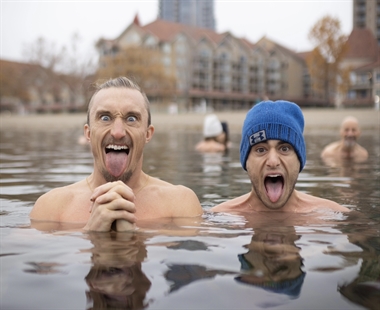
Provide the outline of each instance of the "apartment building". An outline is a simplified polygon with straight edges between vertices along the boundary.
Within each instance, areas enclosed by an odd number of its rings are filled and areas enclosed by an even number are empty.
[[[345,60],[345,65],[351,67],[351,86],[345,101],[346,106],[354,105],[365,106],[374,106],[376,101],[379,103],[380,99],[380,57],[379,49],[380,43],[380,0],[353,0],[353,30],[350,35],[348,40],[350,49]]]
[[[350,81],[351,85],[346,97],[343,102],[345,106],[373,106],[376,96],[380,97],[380,50],[375,37],[369,28],[354,28],[348,38],[348,43],[349,49],[341,65],[350,68],[351,73],[350,76]]]
[[[380,45],[380,0],[353,0],[353,28],[369,28],[377,40],[377,44]]]
[[[48,113],[71,112],[83,111],[85,107],[85,95],[82,90],[80,82],[75,77],[54,73],[39,65],[5,60],[0,60],[0,65],[1,69],[0,76],[1,89],[0,98],[0,112],[4,112],[20,114],[29,113]]]
[[[168,76],[175,77],[176,89],[165,92],[172,97],[165,97],[156,90],[145,89],[154,109],[164,109],[174,102],[181,111],[192,111],[207,108],[218,110],[245,109],[264,99],[276,100],[281,99],[293,101],[303,107],[314,106],[326,106],[326,102],[312,94],[310,77],[306,63],[307,55],[311,52],[297,53],[265,37],[254,43],[242,38],[238,38],[229,32],[219,33],[214,30],[158,19],[143,26],[136,17],[119,36],[113,39],[100,39],[97,44],[99,55],[99,66],[105,66],[108,60],[127,47],[140,47],[157,51]],[[0,100],[0,111],[10,111],[18,113],[78,111],[85,109],[85,97],[89,94],[84,94],[80,83],[71,77],[49,73],[46,69],[35,65],[12,62],[1,60],[2,72],[2,89],[7,89],[7,93],[2,92]],[[355,27],[348,38],[349,49],[341,65],[350,68],[351,85],[340,104],[344,106],[369,107],[380,101],[380,56],[378,42],[371,29],[367,27]],[[11,86],[10,81],[15,81]]]
[[[294,52],[264,37],[255,44],[245,39],[238,38],[228,32],[218,33],[210,29],[195,27],[179,23],[175,23],[159,19],[142,27],[136,18],[116,39],[110,40],[101,39],[97,45],[100,57],[100,65],[106,63],[106,58],[111,56],[117,51],[136,45],[160,50],[162,57],[162,61],[167,71],[175,75],[176,79],[176,91],[171,99],[178,104],[180,109],[193,110],[205,103],[210,107],[218,110],[248,108],[265,98],[293,100],[308,105],[313,105],[312,100],[305,90],[303,79],[306,65],[304,59]],[[152,95],[150,99],[159,104],[161,98],[156,98]],[[149,89],[145,90],[149,97]]]
[[[200,1],[196,0],[158,0],[159,9],[158,18],[164,20],[198,27],[203,28],[214,30],[216,29],[216,24],[214,14],[214,0],[204,0]]]

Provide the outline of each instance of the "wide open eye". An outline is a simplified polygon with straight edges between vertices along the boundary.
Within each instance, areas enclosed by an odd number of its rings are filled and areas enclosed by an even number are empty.
[[[133,122],[137,121],[137,117],[133,116],[128,116],[127,119],[128,122]]]
[[[111,120],[110,116],[106,115],[102,115],[100,118],[101,120],[106,122]]]

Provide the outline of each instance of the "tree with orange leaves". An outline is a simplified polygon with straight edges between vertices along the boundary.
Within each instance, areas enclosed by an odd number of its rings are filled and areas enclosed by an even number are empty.
[[[121,76],[126,76],[131,78],[139,84],[149,97],[160,101],[171,100],[174,94],[176,85],[176,81],[174,73],[166,71],[168,70],[163,65],[161,52],[155,49],[134,46],[114,51],[111,55],[103,56],[102,60],[96,75],[98,79],[106,79]]]
[[[314,25],[309,33],[309,39],[317,45],[306,59],[314,95],[321,97],[330,106],[332,98],[336,106],[338,106],[342,96],[347,92],[349,85],[349,78],[350,68],[346,68],[342,67],[342,61],[348,49],[347,40],[347,36],[342,34],[339,20],[326,15]]]

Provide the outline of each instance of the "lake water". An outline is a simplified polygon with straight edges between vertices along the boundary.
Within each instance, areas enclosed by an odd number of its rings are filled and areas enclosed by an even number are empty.
[[[92,158],[88,147],[76,144],[80,131],[61,131],[48,132],[27,131],[5,131],[0,133],[0,152],[1,254],[0,258],[1,278],[1,309],[264,309],[379,309],[380,299],[380,151],[378,130],[368,131],[360,138],[360,143],[368,149],[370,156],[366,163],[358,164],[347,163],[339,167],[328,167],[319,158],[319,153],[324,145],[336,139],[336,133],[319,135],[318,132],[306,135],[308,158],[306,166],[298,178],[297,189],[318,196],[334,200],[355,211],[350,217],[329,213],[315,222],[314,217],[284,214],[272,219],[265,215],[251,219],[224,214],[212,214],[208,212],[211,206],[250,191],[250,183],[239,162],[239,134],[231,135],[233,145],[228,154],[197,154],[192,148],[201,138],[200,133],[179,131],[157,133],[145,151],[144,170],[151,175],[176,184],[184,184],[196,192],[205,210],[203,218],[199,220],[170,223],[157,219],[149,228],[135,233],[119,233],[43,232],[30,228],[28,215],[36,199],[44,192],[85,178],[92,170]]]

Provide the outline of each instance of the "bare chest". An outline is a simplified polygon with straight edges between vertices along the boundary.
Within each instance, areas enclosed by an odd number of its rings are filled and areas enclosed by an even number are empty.
[[[61,206],[60,219],[63,222],[69,222],[86,223],[90,216],[90,209],[91,205],[90,196],[91,195],[84,194],[80,195],[75,195],[71,198],[69,202]]]

